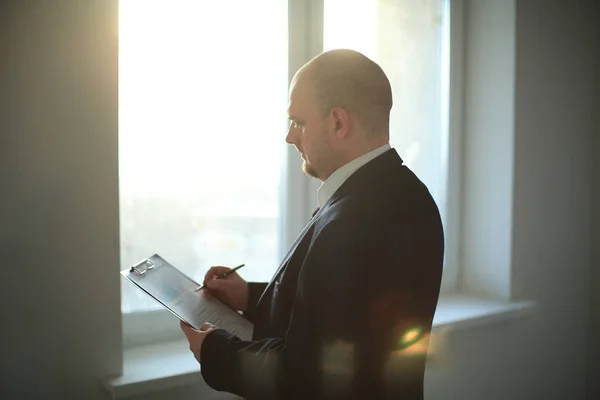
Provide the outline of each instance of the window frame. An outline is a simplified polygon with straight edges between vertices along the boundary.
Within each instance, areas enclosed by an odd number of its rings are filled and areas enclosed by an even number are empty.
[[[445,250],[444,274],[441,286],[441,295],[457,294],[460,290],[461,271],[460,266],[462,262],[461,251],[461,241],[462,233],[461,226],[463,207],[462,188],[463,172],[464,166],[462,160],[464,135],[463,133],[464,97],[464,33],[464,0],[443,0],[446,8],[444,15],[445,42],[443,51],[447,52],[447,75],[445,84],[447,107],[447,114],[444,122],[443,129],[447,129],[445,146],[447,150],[445,193],[446,204],[443,213],[444,231],[446,244]]]
[[[446,241],[446,255],[441,294],[449,294],[457,291],[459,279],[461,202],[460,193],[462,170],[461,160],[462,134],[462,92],[463,72],[462,68],[463,48],[463,0],[442,0],[446,8],[444,26],[446,32],[445,51],[449,51],[448,79],[446,79],[446,96],[449,106],[443,129],[447,129],[447,157],[446,164],[447,178],[445,184],[446,203],[442,217],[444,221]],[[318,180],[306,176],[301,170],[301,160],[294,148],[286,144],[282,135],[282,145],[285,149],[284,165],[282,169],[280,204],[283,211],[280,221],[280,238],[279,258],[282,258],[304,227],[317,205],[317,190],[320,185]],[[288,85],[297,69],[323,50],[324,0],[288,0]],[[122,313],[123,347],[127,348],[154,343],[181,339],[181,332],[175,316],[162,309]]]

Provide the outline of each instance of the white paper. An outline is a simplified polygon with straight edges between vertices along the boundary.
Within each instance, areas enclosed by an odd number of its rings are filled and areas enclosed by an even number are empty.
[[[252,323],[216,298],[206,298],[201,291],[195,292],[198,284],[157,255],[148,258],[154,263],[154,268],[141,275],[136,272],[130,272],[130,269],[121,271],[122,275],[148,294],[181,319],[197,329],[205,322],[209,322],[234,334],[243,340],[251,340],[253,329]]]

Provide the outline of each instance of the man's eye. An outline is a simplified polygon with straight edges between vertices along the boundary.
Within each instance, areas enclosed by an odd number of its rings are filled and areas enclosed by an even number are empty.
[[[291,123],[293,128],[302,128],[303,125],[300,122],[296,121],[292,121]]]

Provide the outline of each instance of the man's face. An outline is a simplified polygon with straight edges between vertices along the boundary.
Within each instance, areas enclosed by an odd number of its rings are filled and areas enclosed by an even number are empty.
[[[286,143],[293,144],[301,155],[303,162],[302,169],[308,175],[322,180],[328,163],[328,155],[330,152],[330,147],[326,127],[326,119],[321,118],[315,101],[310,90],[310,87],[305,80],[299,79],[296,83],[292,83],[290,90],[288,113],[288,117],[291,121],[286,139]]]

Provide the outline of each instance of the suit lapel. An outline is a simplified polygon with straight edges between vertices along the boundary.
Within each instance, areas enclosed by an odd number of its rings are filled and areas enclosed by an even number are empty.
[[[295,241],[290,248],[280,264],[276,272],[269,283],[266,288],[261,295],[257,303],[257,307],[261,301],[264,296],[270,289],[273,284],[283,269],[287,264],[290,258],[297,248],[299,244],[304,238],[306,234],[310,231],[313,226],[317,216],[321,213],[319,212],[313,216],[309,222],[298,236]]]

